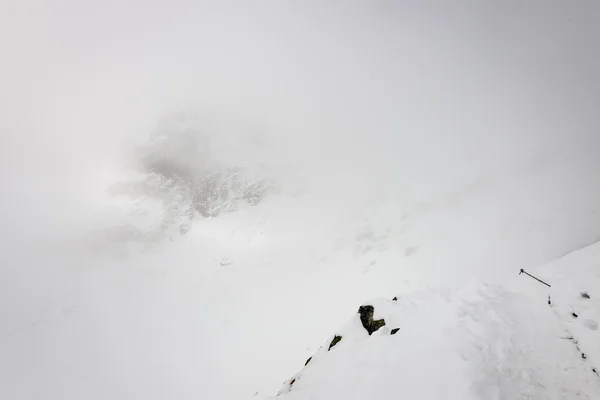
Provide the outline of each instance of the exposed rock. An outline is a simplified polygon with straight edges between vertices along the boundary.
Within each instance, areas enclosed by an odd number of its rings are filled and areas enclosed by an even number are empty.
[[[309,364],[308,363],[312,360],[312,357],[310,357],[306,360],[305,365],[305,366]]]
[[[590,297],[588,293],[586,292],[581,292],[581,297],[588,299],[590,299]]]
[[[330,350],[342,340],[342,336],[335,335],[332,341],[329,346],[328,351]]]
[[[391,335],[395,335],[400,329],[401,328],[395,328],[393,329],[392,329],[390,333]]]
[[[385,320],[383,319],[377,320],[373,320],[374,307],[370,305],[366,305],[368,306],[363,306],[359,307],[358,313],[360,314],[360,318],[363,326],[367,331],[369,335],[376,331],[383,326],[385,326]]]
[[[106,195],[118,218],[122,213],[127,219],[119,218],[115,221],[124,226],[116,226],[109,220],[101,233],[102,243],[113,248],[115,244],[158,243],[166,239],[171,240],[189,233],[198,217],[215,218],[247,206],[255,206],[277,190],[274,180],[270,178],[273,170],[258,154],[268,151],[266,147],[269,142],[262,141],[263,133],[250,129],[246,121],[237,122],[189,112],[170,114],[162,119],[146,141],[135,146],[131,155],[136,159],[136,170],[126,174],[124,180],[115,183],[107,188]],[[238,154],[257,154],[241,162],[237,158]]]

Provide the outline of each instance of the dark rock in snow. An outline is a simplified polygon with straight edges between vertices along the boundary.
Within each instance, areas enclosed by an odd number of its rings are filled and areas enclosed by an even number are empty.
[[[397,297],[395,297],[391,300],[396,301],[397,301]]]
[[[576,318],[579,316],[577,314],[573,312],[572,315],[572,316]]]
[[[401,328],[395,328],[393,329],[392,329],[390,333],[391,335],[395,335],[400,329]]]
[[[366,305],[368,306],[363,306],[359,307],[358,313],[360,314],[360,318],[363,326],[367,331],[369,335],[376,331],[383,326],[385,326],[385,320],[383,319],[377,320],[373,320],[374,307],[370,305]]]
[[[588,299],[590,299],[590,297],[588,293],[586,292],[581,292],[581,297]]]
[[[305,366],[309,364],[308,363],[312,360],[312,357],[310,357],[306,360],[305,365]]]
[[[335,335],[328,349],[328,351],[329,351],[342,340],[342,338],[341,336]]]

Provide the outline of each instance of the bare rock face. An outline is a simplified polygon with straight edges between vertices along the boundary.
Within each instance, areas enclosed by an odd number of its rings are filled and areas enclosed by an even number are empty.
[[[204,217],[215,217],[237,209],[240,204],[256,205],[264,198],[272,187],[272,183],[255,164],[241,162],[238,154],[241,146],[251,153],[257,145],[243,133],[238,132],[228,135],[193,115],[179,115],[175,114],[162,120],[148,143],[140,147],[139,156],[141,164],[146,171],[156,176],[165,188],[182,193],[176,201],[186,204],[184,208],[192,210]],[[239,143],[232,146],[230,142]]]
[[[359,307],[358,313],[360,314],[360,319],[363,326],[367,331],[369,335],[376,331],[386,324],[384,319],[377,320],[373,320],[374,306],[369,305]]]
[[[110,204],[114,206],[117,226],[112,226],[109,220],[93,239],[113,249],[117,244],[158,243],[164,240],[173,240],[189,233],[196,221],[217,217],[250,206],[256,206],[268,196],[277,192],[272,165],[265,162],[263,154],[270,149],[270,140],[263,140],[263,132],[254,132],[247,124],[242,123],[234,128],[223,128],[221,121],[207,122],[204,117],[192,114],[180,113],[164,117],[147,139],[137,144],[130,153],[131,160],[127,163],[132,165],[122,180],[109,186],[106,191]]]
[[[332,341],[329,346],[328,351],[330,350],[342,340],[342,336],[335,335]]]

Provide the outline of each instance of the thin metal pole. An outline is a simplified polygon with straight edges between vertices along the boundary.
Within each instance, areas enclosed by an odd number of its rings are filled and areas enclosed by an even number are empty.
[[[523,269],[521,269],[519,275],[522,273],[524,273],[534,279],[549,287],[551,287],[551,285],[545,282],[530,274]]]

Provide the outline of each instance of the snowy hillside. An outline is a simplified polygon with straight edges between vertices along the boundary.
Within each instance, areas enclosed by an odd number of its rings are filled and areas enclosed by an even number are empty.
[[[415,395],[483,399],[595,397],[598,384],[591,368],[600,365],[598,302],[597,246],[560,258],[600,240],[600,124],[597,113],[600,106],[600,2],[552,0],[458,1],[231,2],[174,0],[142,1],[8,0],[7,12],[0,12],[0,191],[0,400],[255,400],[276,396],[286,399],[341,395],[389,398]],[[374,306],[374,319],[386,324],[368,336],[356,314],[360,306]],[[552,284],[551,290],[517,271],[523,268]]]
[[[346,325],[337,330],[309,360],[304,368],[285,383],[277,398],[284,399],[349,399],[386,398],[394,395],[415,399],[595,399],[600,397],[600,378],[597,368],[600,364],[600,332],[597,325],[600,320],[600,243],[536,270],[553,283],[552,290],[545,290],[543,285],[523,275],[510,289],[495,285],[475,283],[459,289],[431,290],[402,295],[394,299],[381,299],[365,303]],[[372,316],[365,316],[364,307],[375,308]],[[369,333],[375,321],[376,332]]]
[[[244,163],[245,170],[277,183],[256,205],[239,197],[215,198],[230,211],[211,216],[181,212],[194,204],[186,194],[192,192],[194,179],[160,187],[137,157],[131,169],[117,169],[115,176],[99,182],[91,220],[62,206],[58,225],[44,221],[44,208],[30,206],[26,221],[6,225],[51,230],[51,239],[20,241],[20,246],[1,252],[0,300],[5,323],[0,325],[0,349],[10,363],[0,363],[0,390],[10,398],[39,399],[51,392],[54,398],[99,400],[143,397],[148,400],[214,398],[237,400],[266,398],[276,394],[283,381],[293,376],[310,356],[314,357],[285,396],[302,396],[301,387],[317,396],[339,388],[316,384],[312,393],[312,369],[323,376],[330,372],[328,356],[347,346],[383,346],[410,334],[406,326],[422,327],[412,333],[423,336],[421,344],[402,344],[398,351],[416,357],[411,348],[435,347],[449,366],[463,365],[452,379],[459,385],[480,385],[451,387],[459,396],[504,389],[514,370],[514,354],[504,345],[514,339],[512,330],[488,338],[498,325],[508,323],[523,331],[525,347],[534,333],[528,314],[547,309],[547,293],[535,285],[526,291],[511,289],[518,269],[546,262],[597,238],[600,215],[596,211],[599,198],[580,182],[594,156],[575,143],[547,159],[526,162],[493,172],[475,170],[435,183],[418,173],[418,181],[405,180],[373,163],[373,170],[360,163],[339,165],[327,158],[306,166],[290,155],[286,160],[269,158],[269,168],[256,169],[264,155]],[[374,311],[385,313],[386,328],[368,339],[355,321],[336,332],[366,299],[383,297]],[[544,364],[529,377],[512,380],[518,390],[529,390],[528,382],[555,383],[570,394],[574,387],[569,380],[559,379],[556,370]],[[168,140],[153,148],[167,160],[172,148],[178,168],[196,171],[194,153],[188,154],[189,142],[167,146]],[[227,151],[211,147],[212,164],[225,169],[239,162],[235,142],[219,142],[219,135],[207,135]],[[477,369],[480,364],[488,368],[506,353],[508,374],[485,386]],[[73,219],[85,221],[85,240],[64,241],[56,238]],[[534,315],[534,322],[549,325],[544,347],[554,345],[553,339],[562,333],[547,314]],[[556,345],[558,358],[583,374],[587,367],[572,363],[578,353],[571,342],[574,359],[568,358],[567,347]],[[430,288],[461,285],[474,278],[491,285],[441,291]],[[379,352],[366,351],[362,360],[377,369]],[[416,303],[395,316],[397,305],[384,306],[396,294],[401,305]],[[526,295],[534,298],[523,314],[514,310]],[[484,333],[464,342],[457,337],[479,329]],[[597,318],[584,316],[576,322],[586,329]],[[335,333],[344,338],[324,355]],[[465,310],[471,308],[481,322],[472,324]],[[144,244],[122,252],[114,252],[122,244]],[[556,293],[557,310],[566,315],[570,305],[562,306]],[[579,282],[592,277],[592,270],[581,270]],[[449,339],[434,329],[427,331],[426,324],[448,331]],[[477,356],[476,347],[498,349]],[[341,357],[351,367],[354,353]],[[281,147],[268,140],[259,148]],[[383,333],[396,327],[401,329],[393,336]],[[537,349],[526,357],[539,357],[543,350]],[[582,393],[593,387],[582,382]],[[554,186],[571,189],[555,193]],[[396,358],[383,361],[394,367]],[[49,190],[45,205],[52,204]],[[422,364],[434,372],[439,367]]]

